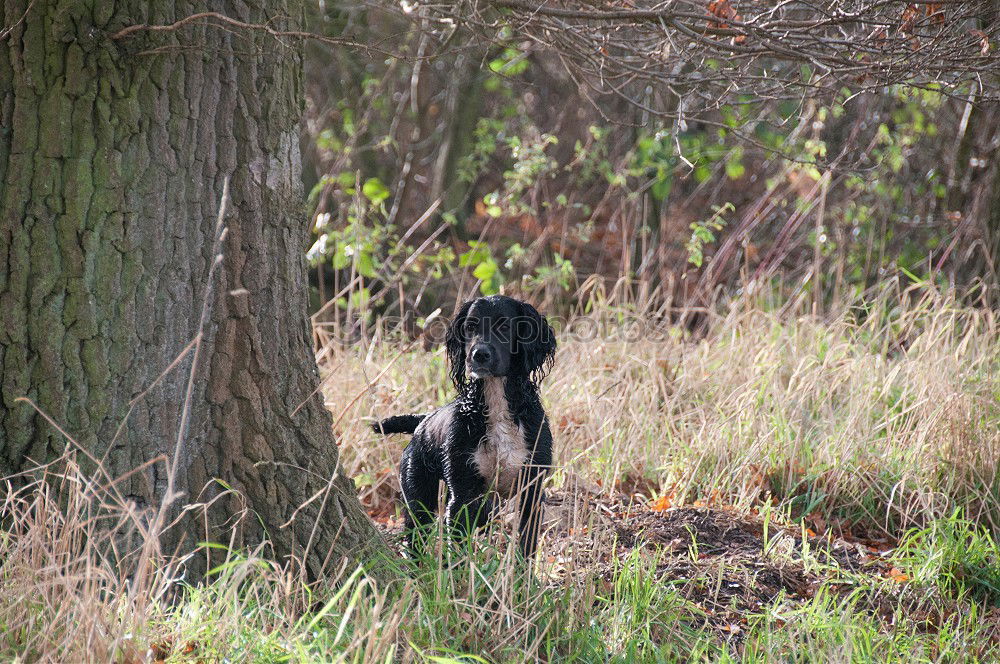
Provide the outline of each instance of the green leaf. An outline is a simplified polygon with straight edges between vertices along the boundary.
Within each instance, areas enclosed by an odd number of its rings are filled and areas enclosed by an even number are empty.
[[[376,274],[373,257],[369,252],[364,251],[359,254],[357,269],[361,275],[367,278],[374,278]]]
[[[369,288],[363,288],[351,293],[350,298],[351,305],[355,309],[364,309],[367,305],[370,299],[371,294]]]
[[[362,188],[362,192],[373,204],[377,205],[389,197],[390,193],[384,184],[377,178],[368,178],[365,182]]]
[[[667,173],[661,173],[651,188],[650,191],[654,199],[660,202],[664,201],[669,195],[672,188],[672,178]]]
[[[477,241],[471,241],[469,250],[461,254],[459,258],[459,266],[462,267],[478,264],[486,260],[490,259],[490,253],[489,248],[485,242]]]
[[[745,174],[746,170],[745,166],[739,161],[732,160],[727,162],[725,168],[727,176],[731,179],[736,180],[741,178]]]
[[[485,282],[491,279],[495,274],[497,270],[497,264],[491,259],[478,264],[473,271],[473,276]]]
[[[338,243],[332,259],[332,265],[334,269],[343,269],[349,266],[351,262],[351,258],[346,251],[346,245],[342,243]]]

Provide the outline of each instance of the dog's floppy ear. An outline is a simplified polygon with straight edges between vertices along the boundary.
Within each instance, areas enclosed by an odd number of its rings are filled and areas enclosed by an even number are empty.
[[[447,331],[446,338],[446,348],[449,364],[449,374],[455,386],[459,391],[463,391],[467,386],[466,369],[466,342],[464,330],[466,320],[472,305],[472,301],[467,301],[459,310]]]
[[[535,385],[539,385],[551,368],[556,350],[556,343],[554,331],[543,316],[531,304],[520,302],[521,311],[515,327],[517,339],[517,349],[524,371]]]

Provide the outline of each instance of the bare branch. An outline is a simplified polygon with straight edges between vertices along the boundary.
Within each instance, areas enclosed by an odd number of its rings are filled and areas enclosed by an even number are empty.
[[[983,85],[982,100],[1000,97],[1000,58],[996,44],[1000,30],[1000,3],[989,0],[957,0],[908,2],[901,0],[786,0],[772,4],[745,0],[614,0],[600,3],[589,0],[475,0],[458,4],[421,3],[420,9],[443,25],[460,25],[490,38],[505,35],[526,36],[539,47],[557,52],[565,67],[599,94],[621,96],[631,102],[650,97],[663,102],[675,96],[684,96],[684,104],[662,103],[658,109],[644,108],[665,115],[706,111],[739,102],[762,103],[799,97],[804,92],[831,94],[845,87],[855,91],[897,85],[962,93],[970,84]]]

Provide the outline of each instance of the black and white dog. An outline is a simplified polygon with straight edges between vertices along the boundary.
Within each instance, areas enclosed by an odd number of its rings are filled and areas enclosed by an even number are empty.
[[[406,542],[412,554],[421,551],[421,537],[435,517],[439,480],[444,480],[447,488],[446,522],[455,535],[464,536],[491,520],[501,498],[518,498],[520,552],[529,559],[535,552],[542,516],[542,483],[552,461],[552,436],[539,396],[539,384],[551,367],[556,347],[554,331],[533,306],[505,296],[487,296],[465,303],[447,331],[446,345],[451,377],[459,393],[456,400],[428,414],[393,416],[372,425],[377,433],[414,433],[401,458],[400,477],[405,506]]]

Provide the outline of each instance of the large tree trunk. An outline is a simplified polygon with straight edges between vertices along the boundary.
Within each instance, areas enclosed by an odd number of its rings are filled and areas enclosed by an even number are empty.
[[[173,461],[193,353],[137,402],[121,436],[113,438],[133,399],[147,389],[197,335],[213,253],[217,210],[226,178],[231,178],[223,262],[215,274],[187,428],[179,449],[175,489],[184,493],[173,507],[236,489],[209,511],[210,537],[245,504],[257,515],[244,520],[240,544],[251,545],[269,537],[277,556],[304,555],[311,574],[345,556],[358,558],[382,549],[381,540],[360,507],[351,482],[339,472],[329,416],[315,390],[319,381],[307,330],[304,248],[307,228],[302,206],[298,128],[301,106],[301,52],[296,44],[256,30],[200,19],[171,30],[115,34],[130,25],[168,25],[197,12],[215,11],[244,22],[287,28],[287,17],[300,15],[296,0],[243,1],[43,0],[7,0],[0,25],[15,26],[0,45],[0,372],[0,475],[17,472],[63,454],[67,441],[19,396],[30,398],[118,477],[163,454]],[[117,485],[140,508],[153,509],[165,496],[168,464],[154,463]],[[165,550],[188,549],[206,536],[204,523],[191,519],[164,535]]]

